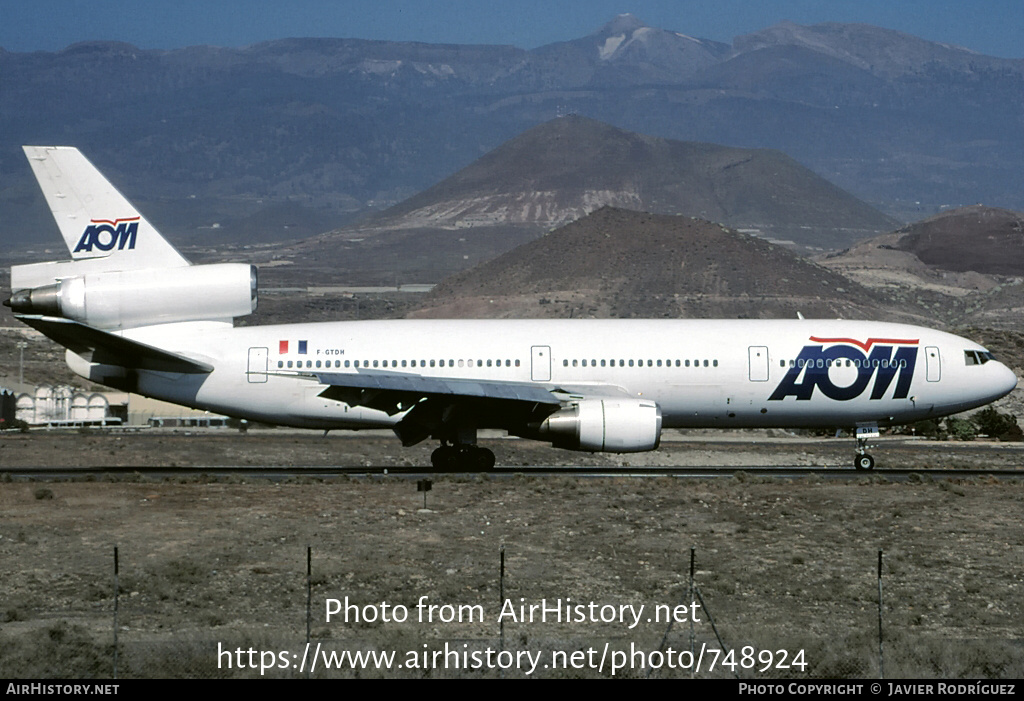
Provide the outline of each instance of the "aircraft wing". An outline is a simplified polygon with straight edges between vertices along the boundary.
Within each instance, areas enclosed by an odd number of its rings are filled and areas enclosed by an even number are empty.
[[[477,427],[511,427],[542,420],[559,409],[562,401],[556,394],[542,386],[526,383],[429,377],[407,374],[369,371],[354,373],[314,373],[320,383],[330,385],[320,396],[349,404],[383,411],[391,415],[406,412],[405,416],[392,428],[405,446],[414,445],[454,422],[468,422]]]
[[[408,374],[383,372],[329,373],[314,373],[321,384],[331,385],[319,395],[353,405],[386,411],[390,416],[403,411],[424,399],[441,397],[471,399],[483,399],[549,405],[556,409],[560,404],[560,399],[543,387],[525,383],[429,377]]]
[[[213,366],[184,356],[100,330],[70,319],[33,315],[15,315],[19,320],[36,329],[52,340],[91,362],[114,365],[133,369],[188,374],[205,374],[213,371]]]

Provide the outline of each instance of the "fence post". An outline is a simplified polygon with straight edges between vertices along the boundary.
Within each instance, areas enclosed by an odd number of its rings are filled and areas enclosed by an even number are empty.
[[[114,646],[113,657],[113,678],[117,680],[118,666],[118,618],[119,596],[119,559],[118,546],[114,545],[114,583],[115,587],[114,596],[113,625],[113,642]]]
[[[310,642],[311,634],[311,546],[307,544],[307,583],[306,624],[306,640],[307,646]]]
[[[505,547],[502,543],[500,546],[500,563],[499,586],[499,603],[502,610],[505,602],[504,586],[505,572]],[[500,644],[499,652],[504,651],[505,636],[504,635],[504,617],[501,615],[499,624]]]
[[[882,585],[882,567],[883,549],[878,549],[877,570],[878,602],[878,644],[879,666],[880,679],[884,679],[883,635],[883,622],[882,618],[883,610]]]
[[[499,601],[501,609],[503,612],[505,601],[504,587],[505,571],[505,545],[502,543],[499,550],[500,556],[499,587]],[[499,616],[499,653],[503,652],[505,648],[504,616]],[[504,668],[500,673],[500,678],[504,678]]]
[[[306,649],[308,652],[311,636],[311,545],[307,544],[307,561],[306,584],[307,591],[306,612]],[[312,665],[304,671],[306,678],[310,679]]]
[[[695,546],[691,546],[690,555],[689,595],[688,605],[692,608],[689,609],[693,611],[692,605],[694,600],[695,562]],[[690,615],[690,643],[691,661],[695,659],[695,635],[694,616]],[[691,664],[691,678],[695,677],[695,664]]]

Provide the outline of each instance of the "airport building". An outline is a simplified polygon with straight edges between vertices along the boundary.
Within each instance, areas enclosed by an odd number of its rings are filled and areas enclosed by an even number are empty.
[[[80,390],[67,385],[40,384],[36,386],[24,385],[0,392],[0,406],[5,397],[9,397],[13,418],[24,422],[30,426],[56,428],[94,426],[210,427],[227,425],[227,417],[123,392]]]

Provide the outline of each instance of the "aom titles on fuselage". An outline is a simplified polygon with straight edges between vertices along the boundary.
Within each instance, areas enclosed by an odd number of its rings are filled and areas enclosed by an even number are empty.
[[[953,414],[991,402],[1015,388],[1016,376],[978,343],[943,332],[910,325],[863,321],[801,320],[416,320],[315,323],[234,328],[232,319],[255,310],[256,269],[240,264],[190,265],[75,148],[26,146],[26,152],[73,260],[12,267],[12,307],[18,318],[68,348],[67,363],[76,373],[99,383],[185,405],[270,423],[321,429],[391,427],[406,446],[432,437],[441,442],[432,459],[438,468],[493,466],[494,454],[475,444],[478,429],[495,428],[571,450],[633,452],[657,449],[663,428],[708,427],[846,427],[858,429],[857,467],[874,466],[864,444],[882,426]]]

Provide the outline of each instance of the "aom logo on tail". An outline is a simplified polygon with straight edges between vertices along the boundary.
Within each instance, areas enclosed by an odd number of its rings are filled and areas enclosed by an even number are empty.
[[[140,217],[135,217],[111,220],[93,219],[85,230],[73,252],[73,255],[82,252],[93,252],[94,248],[104,252],[111,252],[116,245],[117,250],[134,249]]]
[[[882,399],[895,379],[896,383],[892,399],[907,399],[916,363],[919,339],[870,338],[865,342],[847,338],[821,338],[811,336],[810,341],[820,345],[806,345],[768,400],[782,400],[792,395],[798,400],[810,400],[816,387],[828,398],[841,401],[850,400],[862,395],[871,383],[870,400]]]

